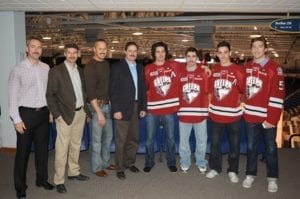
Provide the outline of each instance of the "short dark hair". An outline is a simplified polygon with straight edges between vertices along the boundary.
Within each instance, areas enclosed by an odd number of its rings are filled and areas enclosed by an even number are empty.
[[[31,36],[32,37],[28,37],[26,43],[27,47],[32,40],[36,40],[40,42],[41,44],[42,42],[41,37]]]
[[[69,43],[71,44],[66,44],[64,48],[65,51],[70,48],[73,48],[79,50],[79,49],[78,45],[74,43]]]
[[[252,48],[253,43],[257,41],[259,41],[263,42],[265,48],[267,48],[267,42],[264,36],[260,36],[260,37],[253,38],[251,41],[251,46],[250,47]]]
[[[135,42],[132,41],[128,42],[125,44],[125,48],[124,48],[126,52],[128,48],[128,47],[132,45],[136,46],[137,50],[138,48],[138,46]]]
[[[106,45],[106,41],[104,39],[100,38],[96,40],[94,44],[96,45],[97,42],[104,42]]]
[[[222,41],[218,43],[217,48],[218,49],[221,47],[227,47],[229,51],[231,51],[231,47],[229,43],[230,42],[224,41]]]
[[[189,49],[188,47],[185,53],[186,56],[188,53],[189,52],[195,52],[197,56],[198,57],[199,57],[198,50],[197,49],[193,47],[189,47]]]
[[[158,43],[154,43],[151,48],[151,54],[153,59],[156,60],[155,54],[157,46],[158,47],[163,47],[165,49],[166,55],[166,60],[169,56],[168,45],[166,43],[162,42],[156,42]]]

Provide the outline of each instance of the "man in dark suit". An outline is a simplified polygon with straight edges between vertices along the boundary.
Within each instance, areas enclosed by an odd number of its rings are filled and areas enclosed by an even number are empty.
[[[125,46],[125,59],[123,59],[119,62],[112,65],[110,76],[110,89],[111,111],[115,124],[115,133],[116,151],[115,158],[117,177],[122,180],[126,178],[124,171],[126,168],[135,173],[139,172],[139,170],[135,165],[136,157],[136,153],[138,149],[139,139],[139,118],[145,117],[146,111],[146,96],[145,89],[144,70],[142,65],[136,63],[138,45],[134,42],[128,42]]]
[[[86,117],[86,112],[87,108],[85,105],[86,94],[85,94],[83,78],[83,71],[78,67],[76,63],[78,56],[78,46],[75,44],[65,44],[64,54],[67,59],[60,65],[56,66],[50,70],[48,80],[46,96],[49,109],[55,119],[57,131],[57,136],[55,146],[55,169],[54,182],[59,193],[64,193],[67,191],[64,185],[66,163],[68,162],[68,179],[76,179],[84,182],[90,178],[81,174],[80,173],[79,159],[81,140]]]

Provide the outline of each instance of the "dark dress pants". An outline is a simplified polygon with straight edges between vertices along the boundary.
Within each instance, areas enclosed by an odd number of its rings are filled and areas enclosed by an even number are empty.
[[[17,133],[17,147],[15,159],[14,172],[14,178],[15,188],[17,192],[17,196],[19,194],[25,193],[27,187],[26,180],[26,174],[29,156],[32,142],[34,143],[35,157],[36,179],[36,183],[39,184],[44,182],[48,180],[48,150],[49,128],[49,110],[45,107],[41,109],[36,109],[26,108],[20,107],[19,110],[21,118],[25,125],[26,129],[24,134]]]
[[[135,103],[133,113],[131,118],[132,119],[128,121],[124,120],[114,120],[115,124],[115,139],[116,149],[115,158],[116,170],[117,172],[122,171],[123,171],[127,168],[134,165],[136,160],[136,154],[138,149],[139,141],[139,121],[138,108],[137,103]]]

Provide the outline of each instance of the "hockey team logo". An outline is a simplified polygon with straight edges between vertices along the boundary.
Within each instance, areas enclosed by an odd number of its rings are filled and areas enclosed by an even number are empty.
[[[183,98],[187,103],[191,103],[199,96],[200,92],[200,86],[198,84],[192,83],[187,83],[183,85],[182,90],[183,94]]]
[[[171,85],[171,78],[168,76],[160,76],[154,79],[154,85],[156,89],[156,92],[162,96],[166,96],[170,89]]]
[[[218,100],[222,100],[223,99],[229,94],[232,89],[232,82],[229,81],[225,79],[219,79],[215,81],[214,84],[215,95]]]
[[[262,80],[257,77],[252,76],[248,76],[250,77],[247,77],[246,82],[246,95],[248,99],[252,98],[253,97],[262,90],[262,86],[263,84]]]

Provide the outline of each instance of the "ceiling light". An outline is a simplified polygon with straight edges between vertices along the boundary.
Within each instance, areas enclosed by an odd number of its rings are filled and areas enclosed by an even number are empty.
[[[45,36],[41,39],[46,40],[50,40],[53,39],[49,36]]]
[[[249,38],[256,38],[261,37],[261,35],[255,34],[251,35],[250,34]]]
[[[235,50],[235,54],[238,54],[240,52],[236,51]]]
[[[256,30],[258,29],[257,26],[254,26],[253,29]]]
[[[64,47],[64,45],[59,45],[58,47],[59,49],[63,49]]]
[[[274,57],[278,57],[280,56],[276,53],[275,52]]]
[[[112,43],[116,44],[120,42],[118,40],[114,40],[113,39]]]
[[[183,39],[180,41],[184,42],[188,42],[190,40],[186,39]]]
[[[135,32],[131,35],[140,36],[138,35],[143,35],[143,33],[141,32]]]

